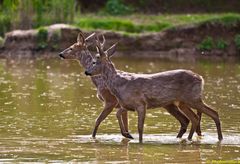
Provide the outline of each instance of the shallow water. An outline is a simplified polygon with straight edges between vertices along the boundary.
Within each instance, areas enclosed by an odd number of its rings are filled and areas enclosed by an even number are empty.
[[[129,128],[135,139],[131,140],[124,139],[120,134],[114,110],[110,115],[100,126],[96,139],[92,139],[91,136],[95,120],[102,109],[102,104],[96,97],[96,90],[88,77],[83,76],[83,69],[74,61],[65,61],[57,59],[45,60],[0,60],[0,112],[1,116],[0,123],[0,162],[48,162],[81,161],[127,163],[136,161],[152,162],[183,163],[187,162],[192,163],[200,163],[211,162],[215,160],[220,161],[235,162],[240,160],[240,118],[240,64],[236,63],[217,63],[201,62],[193,64],[166,62],[154,59],[133,59],[119,58],[115,60],[117,68],[127,71],[133,72],[150,73],[180,68],[190,69],[202,75],[205,80],[205,84],[204,101],[218,111],[222,122],[222,127],[224,139],[220,144],[218,141],[214,122],[209,118],[203,115],[202,124],[203,137],[194,136],[192,143],[186,140],[188,132],[184,135],[183,139],[175,139],[179,128],[179,123],[162,108],[147,111],[147,115],[144,132],[144,144],[138,144],[137,123],[137,115],[134,111],[129,113]]]

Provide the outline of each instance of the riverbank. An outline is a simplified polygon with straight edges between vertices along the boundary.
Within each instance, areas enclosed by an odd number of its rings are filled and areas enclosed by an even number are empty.
[[[239,50],[240,48],[240,14],[219,14],[214,15],[206,14],[199,15],[170,15],[165,17],[161,16],[141,16],[133,15],[129,17],[100,17],[94,16],[92,17],[89,15],[81,19],[75,20],[75,22],[80,22],[74,26],[63,24],[57,24],[36,29],[30,30],[17,30],[7,33],[6,33],[1,51],[0,53],[2,57],[27,56],[32,56],[39,57],[39,54],[51,54],[52,51],[55,54],[72,44],[76,41],[76,37],[80,30],[84,32],[86,36],[93,32],[101,33],[104,34],[107,40],[107,47],[116,42],[119,42],[117,54],[120,56],[137,57],[158,58],[181,61],[194,61],[203,58],[218,60],[237,60],[240,56]],[[94,47],[90,47],[90,49],[95,51]]]

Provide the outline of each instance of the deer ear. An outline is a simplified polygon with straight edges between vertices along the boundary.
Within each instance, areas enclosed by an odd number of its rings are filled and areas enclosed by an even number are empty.
[[[77,43],[80,44],[82,44],[82,46],[85,42],[85,40],[82,32],[79,32],[77,39]]]
[[[109,58],[113,56],[116,50],[117,44],[119,43],[114,43],[116,44],[113,44],[110,48],[105,51],[107,55]]]

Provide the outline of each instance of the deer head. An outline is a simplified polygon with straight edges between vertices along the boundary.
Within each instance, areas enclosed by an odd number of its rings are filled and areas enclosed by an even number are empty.
[[[79,57],[79,53],[76,53],[83,50],[86,50],[88,46],[87,43],[88,40],[96,34],[94,33],[93,33],[86,38],[84,38],[83,34],[81,31],[78,35],[77,40],[78,41],[66,49],[59,53],[59,56],[64,59],[78,59]]]
[[[110,48],[105,51],[104,50],[105,38],[106,37],[102,36],[103,40],[102,44],[97,36],[96,40],[95,38],[96,44],[96,48],[98,53],[94,56],[93,57],[93,61],[91,65],[87,70],[86,68],[85,74],[91,76],[93,76],[101,74],[104,67],[110,64],[111,65],[112,63],[110,59],[114,54],[116,50],[117,43],[113,44]]]

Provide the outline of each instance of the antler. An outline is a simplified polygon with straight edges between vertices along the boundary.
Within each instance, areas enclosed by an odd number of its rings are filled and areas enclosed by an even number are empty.
[[[100,41],[98,35],[95,40],[96,40],[96,44],[98,51],[100,54],[101,55],[105,54],[104,53],[104,48],[106,40],[105,39],[104,35],[102,35],[102,42]]]
[[[85,37],[85,41],[89,40],[91,38],[95,35],[95,32],[93,33],[86,38]]]

